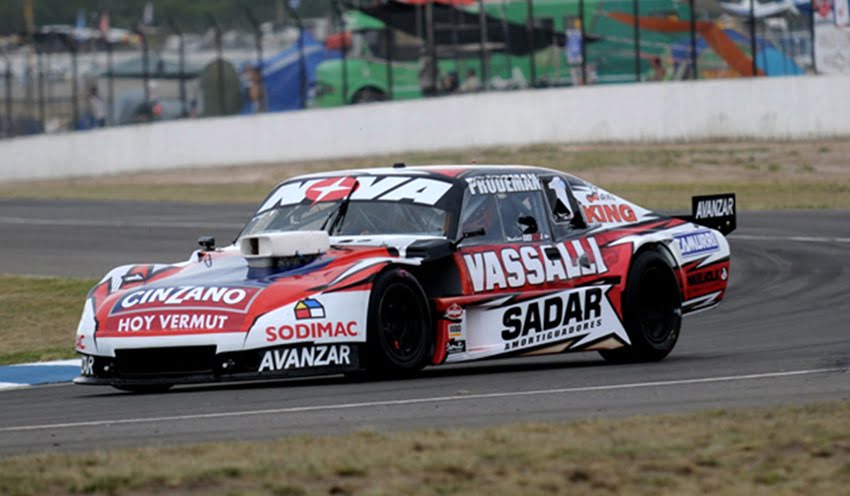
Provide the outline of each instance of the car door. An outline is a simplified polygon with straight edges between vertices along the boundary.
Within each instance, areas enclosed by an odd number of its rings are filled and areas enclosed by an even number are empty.
[[[516,353],[543,352],[553,346],[566,346],[573,337],[585,333],[601,323],[602,290],[598,288],[572,290],[578,282],[607,270],[594,239],[586,236],[586,224],[565,180],[559,176],[535,176],[536,188],[522,191],[486,192],[467,191],[459,229],[464,237],[457,254],[466,303],[463,334],[467,344],[465,359]]]

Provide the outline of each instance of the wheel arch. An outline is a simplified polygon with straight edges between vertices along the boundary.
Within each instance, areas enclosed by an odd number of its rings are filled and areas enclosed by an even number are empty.
[[[684,270],[665,240],[652,240],[641,244],[633,254],[629,265],[629,269],[639,255],[647,251],[654,251],[660,254],[666,261],[675,278],[681,296],[684,297]]]

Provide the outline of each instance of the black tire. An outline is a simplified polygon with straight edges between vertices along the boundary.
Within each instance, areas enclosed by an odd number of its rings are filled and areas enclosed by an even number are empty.
[[[673,349],[679,337],[681,325],[681,292],[672,268],[665,257],[654,249],[640,252],[630,267],[625,291],[622,296],[624,324],[632,345],[612,350],[601,350],[600,355],[607,361],[618,363],[659,361],[666,357]]]
[[[112,385],[113,388],[123,391],[141,394],[149,394],[164,393],[174,386],[171,384],[149,384],[147,385]]]
[[[368,87],[359,90],[355,93],[352,99],[352,104],[360,104],[384,101],[388,98],[385,93],[377,88]]]
[[[425,293],[413,275],[402,269],[392,269],[380,274],[373,285],[369,306],[365,367],[372,375],[387,376],[416,372],[428,364],[433,356],[434,348],[434,332],[431,325],[430,311]]]

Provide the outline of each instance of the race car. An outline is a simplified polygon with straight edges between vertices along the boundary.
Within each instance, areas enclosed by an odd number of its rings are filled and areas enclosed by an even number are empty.
[[[486,359],[596,350],[608,362],[659,361],[672,352],[680,333],[682,316],[715,307],[725,297],[730,269],[730,250],[725,235],[736,228],[735,194],[694,197],[691,216],[667,216],[645,209],[583,180],[559,171],[527,166],[445,166],[409,167],[398,163],[392,167],[306,175],[284,181],[269,194],[232,245],[217,248],[212,238],[200,238],[201,247],[183,263],[130,265],[113,269],[89,292],[76,335],[76,351],[83,356],[77,384],[108,385],[128,391],[162,391],[176,384],[280,378],[319,374],[355,373],[400,377],[429,366]]]

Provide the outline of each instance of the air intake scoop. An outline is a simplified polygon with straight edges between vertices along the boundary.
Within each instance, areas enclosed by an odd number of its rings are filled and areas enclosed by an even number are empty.
[[[297,261],[312,260],[322,253],[330,249],[330,245],[328,233],[324,231],[298,231],[294,232],[278,232],[244,236],[239,241],[240,253],[248,260],[250,265],[291,265]]]

